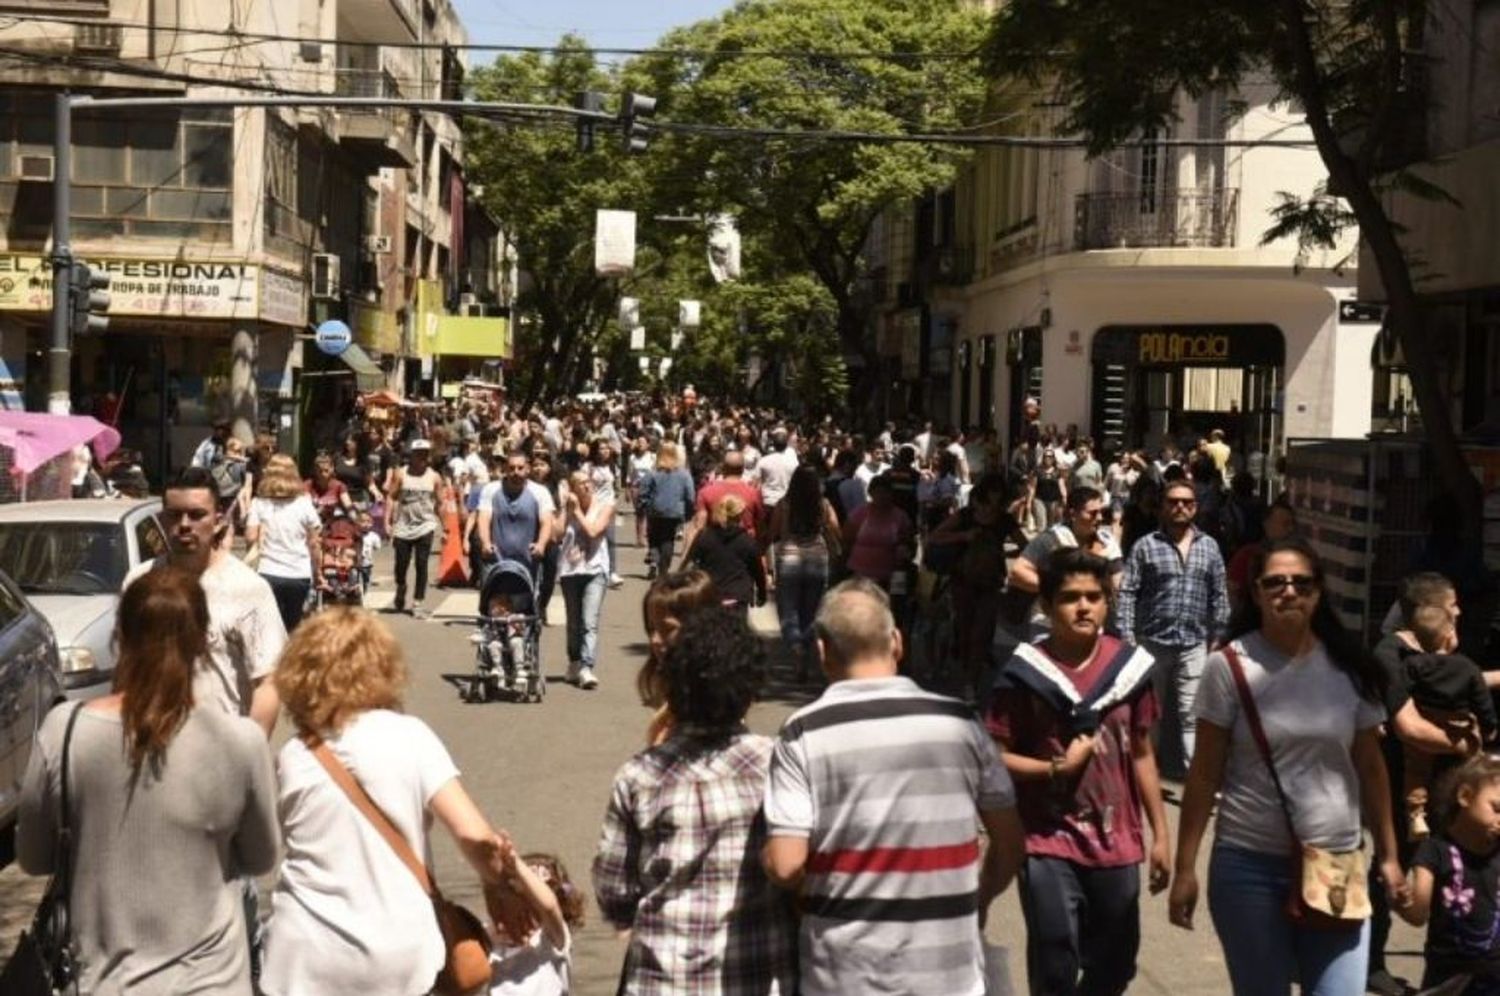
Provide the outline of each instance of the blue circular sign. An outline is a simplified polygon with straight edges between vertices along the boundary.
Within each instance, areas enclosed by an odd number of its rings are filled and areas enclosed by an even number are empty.
[[[315,342],[319,350],[327,355],[337,357],[347,350],[352,342],[352,331],[346,323],[337,319],[330,319],[321,323],[315,330]]]

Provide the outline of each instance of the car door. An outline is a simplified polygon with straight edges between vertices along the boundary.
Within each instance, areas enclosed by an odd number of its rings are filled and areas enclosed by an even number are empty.
[[[35,644],[39,643],[34,625],[28,625],[28,614],[46,631],[46,625],[31,609],[7,579],[0,581],[0,829],[14,821],[21,779],[24,773],[38,719],[39,669],[46,667],[45,652],[39,658]]]

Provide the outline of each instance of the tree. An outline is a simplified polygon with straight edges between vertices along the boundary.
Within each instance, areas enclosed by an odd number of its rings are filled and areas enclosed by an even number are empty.
[[[1304,247],[1330,248],[1346,227],[1356,223],[1387,294],[1388,322],[1401,343],[1435,467],[1445,487],[1458,498],[1470,522],[1477,525],[1483,496],[1465,463],[1434,358],[1425,341],[1423,309],[1401,234],[1384,207],[1383,195],[1394,188],[1434,199],[1445,195],[1404,168],[1414,156],[1409,134],[1420,94],[1407,53],[1418,49],[1428,5],[1422,0],[1207,0],[1186,4],[1165,0],[1009,0],[996,15],[988,55],[992,72],[1057,85],[1066,110],[1062,127],[1085,138],[1092,153],[1099,154],[1147,131],[1165,128],[1175,121],[1175,97],[1235,88],[1250,75],[1270,72],[1284,99],[1301,107],[1331,182],[1307,199],[1286,195],[1272,234],[1296,234]]]
[[[670,33],[660,44],[671,53],[646,57],[629,69],[662,96],[662,119],[738,128],[873,132],[887,135],[955,129],[968,123],[983,105],[985,84],[973,60],[923,57],[923,53],[976,53],[984,38],[985,18],[972,4],[951,0],[781,0],[740,3],[721,17]],[[949,183],[964,153],[950,148],[919,145],[792,140],[775,138],[731,139],[718,134],[674,136],[664,154],[672,161],[663,171],[684,181],[669,186],[703,213],[723,211],[737,216],[746,238],[759,241],[781,271],[804,272],[822,287],[842,354],[859,360],[851,395],[872,416],[877,368],[870,322],[873,304],[867,291],[865,249],[874,222],[885,208]],[[890,55],[850,57],[850,52],[878,52]]]
[[[601,124],[593,153],[579,153],[572,123],[540,122],[505,123],[471,119],[466,124],[467,168],[471,183],[483,186],[483,202],[514,244],[528,279],[517,299],[516,312],[524,321],[527,333],[518,337],[518,388],[524,405],[554,394],[575,392],[588,377],[593,344],[616,320],[619,286],[594,272],[595,211],[602,208],[632,209],[647,198],[647,167],[625,156],[616,133]],[[564,36],[554,56],[531,53],[504,57],[472,74],[472,96],[477,100],[571,105],[585,90],[617,94],[618,78],[598,68],[593,53],[575,36]]]

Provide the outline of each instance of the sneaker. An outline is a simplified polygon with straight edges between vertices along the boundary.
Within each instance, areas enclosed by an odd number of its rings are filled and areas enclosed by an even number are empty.
[[[580,667],[578,678],[578,686],[585,690],[591,690],[597,687],[599,682],[593,668],[588,666]]]
[[[426,609],[421,601],[416,601],[412,603],[411,614],[414,619],[423,620],[429,618],[429,613]]]
[[[624,581],[622,577],[616,573],[610,573],[608,580],[608,586],[612,589],[617,589],[623,586]]]
[[[566,679],[567,683],[575,685],[579,683],[581,673],[583,668],[580,662],[570,662],[566,671]]]

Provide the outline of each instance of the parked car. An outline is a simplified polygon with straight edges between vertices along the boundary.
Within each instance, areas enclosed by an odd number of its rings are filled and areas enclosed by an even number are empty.
[[[38,727],[50,708],[64,698],[58,652],[53,633],[45,618],[10,578],[0,574],[0,834],[9,834],[16,821],[20,789]]]
[[[157,499],[131,501],[102,499],[47,501],[0,505],[0,571],[5,571],[50,624],[56,639],[64,686],[69,699],[91,698],[109,692],[116,657],[112,641],[119,595],[125,577],[136,565],[167,552],[167,536],[157,520],[160,504]]]

